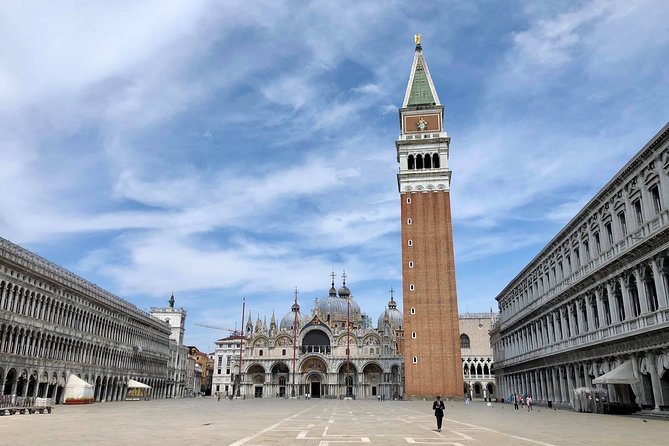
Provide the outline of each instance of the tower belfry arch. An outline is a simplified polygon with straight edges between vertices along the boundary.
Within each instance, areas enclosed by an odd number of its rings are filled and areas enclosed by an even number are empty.
[[[450,145],[450,139],[443,127],[444,107],[440,101],[423,53],[420,35],[415,35],[415,53],[402,107],[399,111],[401,131],[396,143],[397,157],[400,167],[397,179],[401,202],[402,253],[404,326],[405,392],[408,398],[439,395],[446,396],[461,396],[463,387],[459,335],[459,330],[450,202],[450,188],[451,172],[448,165]]]

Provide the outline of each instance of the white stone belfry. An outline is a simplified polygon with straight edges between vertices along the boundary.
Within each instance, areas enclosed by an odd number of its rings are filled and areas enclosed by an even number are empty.
[[[400,114],[401,132],[396,142],[397,160],[400,166],[398,177],[398,185],[400,193],[404,193],[420,191],[449,190],[451,175],[448,165],[450,139],[443,128],[444,107],[440,102],[435,88],[420,44],[417,44],[409,80]]]

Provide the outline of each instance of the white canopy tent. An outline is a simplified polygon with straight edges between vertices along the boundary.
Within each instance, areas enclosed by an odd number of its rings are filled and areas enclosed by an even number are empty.
[[[128,388],[136,388],[151,389],[151,386],[149,386],[136,380],[130,379],[128,381]]]
[[[592,380],[592,384],[628,384],[632,385],[639,382],[639,378],[635,376],[633,368],[632,360],[627,360],[622,364],[609,372]]]
[[[66,404],[89,404],[95,402],[93,386],[72,373],[68,377],[65,389],[64,402]]]
[[[127,385],[128,390],[126,396],[126,400],[136,400],[134,401],[143,400],[148,400],[151,386],[145,384],[135,380],[129,378]]]

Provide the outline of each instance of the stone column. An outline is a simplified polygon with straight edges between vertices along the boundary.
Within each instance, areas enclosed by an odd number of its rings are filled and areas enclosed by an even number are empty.
[[[579,298],[576,303],[577,317],[579,329],[579,334],[583,334],[590,330],[590,325],[592,325],[592,319],[585,317],[585,311],[587,306],[585,298]],[[586,318],[589,322],[586,324]]]
[[[534,374],[535,376],[534,370],[532,370],[527,372],[528,374],[528,391],[536,401],[536,387],[534,379],[535,379]]]
[[[568,401],[567,394],[564,381],[564,377],[565,373],[564,374],[563,366],[558,366],[558,379],[561,397],[562,402],[565,403]]]
[[[562,403],[561,391],[560,390],[559,384],[557,378],[557,374],[556,372],[557,370],[554,366],[551,370],[552,385],[554,397],[554,401]]]
[[[589,370],[589,366],[592,366],[593,363],[585,363],[584,366],[584,374],[585,384],[584,382],[585,387],[591,388],[592,386],[592,378],[590,377]]]
[[[595,323],[595,311],[598,310],[594,307],[598,306],[596,299],[593,295],[586,296],[586,305],[588,322],[588,331],[591,332],[597,330]],[[598,318],[601,326],[601,319],[598,314],[597,320]]]
[[[647,294],[644,280],[642,279],[640,268],[645,265],[642,264],[633,269],[633,273],[636,281],[638,296],[640,304],[641,314],[646,314],[649,312],[649,308]]]
[[[568,318],[567,312],[567,308],[563,307],[559,308],[562,332],[561,335],[562,335],[562,339],[565,340],[569,338],[569,334],[567,328],[567,316]]]
[[[573,406],[573,395],[574,383],[572,379],[572,375],[573,365],[567,365],[566,364],[565,369],[567,377],[567,387],[569,399],[570,402]]]
[[[581,377],[581,373],[582,365],[583,364],[577,363],[574,368],[575,372],[575,384],[576,388],[584,387],[583,386],[583,382]]]
[[[668,292],[664,278],[661,273],[660,268],[658,264],[658,259],[652,259],[651,266],[653,271],[653,275],[656,287],[658,298],[659,309],[664,309],[669,307],[669,299]]]
[[[543,395],[541,386],[541,382],[540,369],[534,370],[535,388],[536,395],[533,395],[537,401],[543,401]]]
[[[623,276],[620,276],[618,279],[620,284],[623,298],[624,307],[626,318],[630,318],[633,317],[632,307],[630,295],[626,282]]]
[[[618,304],[613,292],[612,280],[605,283],[609,304],[611,315],[611,323],[614,324],[620,322],[618,307]],[[600,323],[606,326],[606,320],[605,309],[603,303],[603,293],[601,293],[598,301],[598,305],[601,304]]]

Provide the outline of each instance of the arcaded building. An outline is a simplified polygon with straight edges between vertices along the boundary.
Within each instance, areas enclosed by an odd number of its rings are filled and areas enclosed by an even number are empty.
[[[460,342],[462,361],[462,371],[464,383],[464,392],[472,398],[480,398],[491,400],[498,397],[495,376],[493,372],[493,352],[489,333],[498,317],[497,313],[464,313],[459,316],[460,334]]]
[[[133,305],[37,255],[0,237],[0,393],[4,395],[51,397],[58,403],[62,402],[66,380],[71,373],[93,385],[96,401],[111,401],[125,399],[128,379],[133,379],[152,386],[151,395],[162,398],[166,389],[166,368],[169,355],[169,326]]]
[[[450,188],[451,172],[448,165],[450,145],[450,138],[444,130],[444,107],[440,102],[425,59],[420,41],[420,36],[416,36],[415,54],[402,107],[399,111],[401,133],[396,143],[399,172],[397,177],[401,203],[402,258],[404,327],[405,391],[408,398],[431,397],[438,395],[463,398],[463,391],[456,285],[450,202]]]
[[[273,314],[268,325],[266,317],[257,316],[255,322],[248,316],[244,338],[238,334],[217,341],[213,382],[214,390],[224,395],[236,395],[239,386],[239,396],[261,398],[303,396],[309,395],[313,398],[399,398],[403,397],[402,369],[403,359],[400,351],[403,331],[403,317],[392,296],[387,306],[375,321],[363,313],[345,283],[337,291],[333,280],[329,293],[322,299],[317,299],[310,313],[303,313],[296,296],[289,312],[278,321]],[[242,359],[241,387],[237,381],[240,354]]]
[[[669,124],[667,124],[612,178],[498,295],[500,319],[493,329],[494,371],[503,396],[514,392],[531,394],[536,401],[567,406],[572,405],[574,388],[600,386],[607,390],[609,401],[636,404],[651,410],[666,410],[669,406],[669,231]]]

